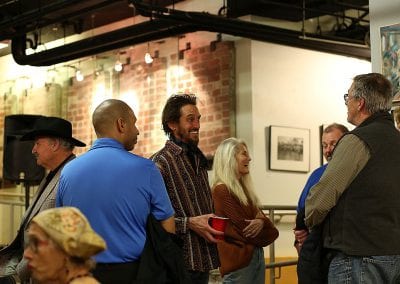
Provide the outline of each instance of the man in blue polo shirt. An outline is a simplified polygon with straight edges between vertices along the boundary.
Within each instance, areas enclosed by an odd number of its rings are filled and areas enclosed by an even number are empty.
[[[107,249],[96,257],[97,265],[93,275],[102,283],[131,283],[135,279],[138,261],[143,249],[146,238],[146,219],[151,212],[155,217],[168,232],[175,233],[174,211],[169,200],[161,174],[153,162],[149,160],[130,153],[136,143],[139,132],[135,125],[136,119],[134,112],[127,104],[120,100],[110,99],[101,103],[95,110],[92,117],[94,128],[98,139],[94,142],[90,150],[65,167],[61,174],[59,187],[57,195],[57,206],[71,206],[78,207],[87,217],[96,232],[100,234],[106,241]]]
[[[310,176],[307,181],[305,186],[299,198],[297,210],[296,222],[296,226],[294,231],[295,237],[295,246],[298,252],[300,251],[302,244],[308,236],[309,232],[304,222],[305,214],[305,201],[310,190],[320,179],[326,168],[328,164],[326,163],[320,167],[315,170]],[[334,149],[337,143],[343,135],[349,131],[347,127],[341,124],[336,123],[332,123],[326,127],[323,131],[322,136],[322,145],[323,155],[328,162],[331,159]]]

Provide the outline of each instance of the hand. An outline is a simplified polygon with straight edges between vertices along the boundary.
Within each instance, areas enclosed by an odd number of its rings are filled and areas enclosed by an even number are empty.
[[[189,228],[209,242],[217,243],[219,240],[215,239],[213,235],[224,235],[224,232],[218,231],[212,228],[209,224],[209,219],[210,217],[214,217],[217,215],[211,214],[205,214],[207,215],[202,215],[193,217],[189,217],[188,224]]]
[[[294,245],[297,251],[298,255],[300,255],[300,251],[304,242],[306,239],[309,233],[308,230],[294,230],[295,239],[296,239],[295,245]]]
[[[294,232],[295,238],[300,245],[301,246],[303,244],[307,237],[309,233],[308,230],[294,230]]]
[[[243,229],[243,233],[245,237],[249,238],[253,238],[257,236],[261,231],[264,226],[264,220],[262,219],[254,219],[250,220],[245,220],[245,222],[250,223]]]

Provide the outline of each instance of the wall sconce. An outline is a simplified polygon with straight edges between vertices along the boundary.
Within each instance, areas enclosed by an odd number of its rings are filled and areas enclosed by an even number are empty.
[[[147,52],[145,53],[144,60],[146,64],[151,64],[154,60],[154,59],[159,57],[159,52],[158,50],[154,51],[154,55],[152,56],[150,53],[150,44],[148,41],[147,46]]]
[[[71,65],[65,65],[65,67],[67,67],[71,68],[75,70],[75,77],[78,82],[80,82],[84,80],[84,76],[81,70],[79,70],[81,69]]]
[[[191,44],[192,43],[188,42],[187,41],[185,49],[179,50],[179,54],[178,56],[179,60],[185,59],[184,58],[184,52],[191,49]]]
[[[54,83],[56,79],[57,75],[58,77],[58,72],[55,68],[55,67],[52,68],[47,70],[46,73],[46,83]]]
[[[117,60],[114,66],[114,70],[117,72],[121,72],[123,69],[123,64],[119,61],[121,60]]]
[[[76,69],[76,71],[75,76],[77,81],[80,82],[84,80],[84,76],[80,69]]]
[[[148,51],[147,53],[146,51],[144,58],[145,63],[147,64],[151,64],[153,62],[153,58]]]
[[[94,73],[94,79],[97,79],[98,75],[99,77],[100,75],[104,70],[104,66],[102,63],[100,66],[95,68]]]

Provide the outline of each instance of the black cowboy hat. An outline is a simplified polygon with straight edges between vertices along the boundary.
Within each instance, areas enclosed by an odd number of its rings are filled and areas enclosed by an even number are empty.
[[[46,136],[57,137],[62,138],[70,142],[75,146],[82,147],[86,146],[86,144],[72,137],[72,124],[68,121],[61,118],[55,117],[49,117],[43,116],[38,118],[35,122],[33,129],[29,132],[23,135],[20,140],[24,141],[33,140],[39,136]]]

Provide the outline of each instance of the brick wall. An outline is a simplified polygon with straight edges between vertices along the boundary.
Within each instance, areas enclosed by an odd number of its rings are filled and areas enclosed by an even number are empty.
[[[87,76],[82,82],[78,82],[73,78],[58,85],[62,88],[53,88],[52,92],[53,96],[49,96],[48,92],[41,90],[41,96],[35,91],[35,98],[31,95],[22,102],[26,114],[35,114],[54,115],[54,109],[63,117],[71,121],[73,125],[73,136],[89,145],[84,148],[77,148],[75,152],[79,154],[85,152],[96,138],[91,123],[91,115],[95,106],[106,98],[113,98],[125,100],[133,108],[138,119],[137,125],[140,132],[138,143],[133,152],[142,156],[148,157],[164,145],[166,138],[161,128],[161,115],[162,109],[169,95],[178,92],[189,92],[198,96],[198,107],[202,116],[201,120],[200,147],[206,155],[211,156],[220,142],[224,139],[234,135],[234,103],[235,99],[234,56],[234,46],[232,42],[220,42],[215,51],[210,50],[209,46],[194,48],[185,52],[184,59],[178,60],[177,53],[155,59],[151,65],[147,65],[133,53],[130,59],[130,64],[124,66],[123,72],[119,73],[113,71],[103,72],[97,76],[93,75]],[[13,103],[10,99],[0,110],[0,135],[3,136],[4,123],[4,116],[10,114],[17,114],[18,110],[13,109]],[[42,104],[51,105],[59,101],[61,105],[56,108],[38,106]],[[3,151],[0,147],[1,158]],[[55,100],[54,92],[57,96]]]

